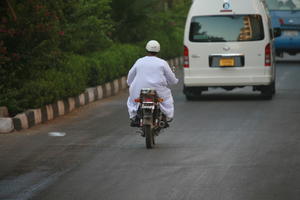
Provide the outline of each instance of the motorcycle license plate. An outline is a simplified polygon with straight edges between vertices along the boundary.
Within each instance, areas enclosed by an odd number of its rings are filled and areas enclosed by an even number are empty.
[[[152,103],[143,103],[141,107],[143,108],[141,109],[154,109],[154,104]]]
[[[222,67],[229,67],[227,66],[231,67],[235,65],[234,58],[221,58],[219,61],[219,66]]]

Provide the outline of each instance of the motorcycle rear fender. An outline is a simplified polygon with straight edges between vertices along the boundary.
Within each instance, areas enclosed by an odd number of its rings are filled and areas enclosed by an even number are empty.
[[[152,125],[153,121],[153,118],[152,113],[144,113],[143,116],[143,124],[146,125]]]
[[[143,121],[143,125],[151,125],[151,127],[153,123],[152,119],[148,118],[144,118]]]

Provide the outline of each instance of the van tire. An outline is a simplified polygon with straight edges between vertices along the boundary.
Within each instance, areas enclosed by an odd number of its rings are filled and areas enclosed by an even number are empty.
[[[183,92],[185,95],[187,100],[190,101],[196,100],[199,99],[203,91],[207,91],[209,89],[206,87],[190,87],[184,86]]]
[[[261,93],[261,97],[266,100],[271,100],[273,96],[271,92],[263,91]]]
[[[261,96],[264,98],[262,99],[266,99],[268,100],[272,99],[273,95],[276,93],[275,82],[270,83],[272,84],[266,86],[262,86],[261,91]]]

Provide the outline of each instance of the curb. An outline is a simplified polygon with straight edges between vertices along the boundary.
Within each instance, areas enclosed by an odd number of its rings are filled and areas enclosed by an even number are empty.
[[[13,130],[19,131],[23,129],[27,129],[39,124],[52,120],[60,116],[62,116],[71,112],[75,109],[96,101],[112,96],[117,95],[121,91],[127,88],[127,77],[123,75],[123,77],[96,87],[91,88],[87,88],[83,93],[75,97],[71,97],[67,99],[63,100],[59,100],[55,103],[46,105],[41,108],[28,110],[23,113],[18,114],[12,118],[0,118],[0,133],[9,133],[15,131]],[[179,57],[174,59],[168,60],[169,66],[179,65],[183,63],[183,58]]]

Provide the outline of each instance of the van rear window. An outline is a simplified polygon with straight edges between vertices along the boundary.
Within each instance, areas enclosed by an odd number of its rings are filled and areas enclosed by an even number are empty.
[[[264,32],[263,28],[262,19],[260,15],[225,15],[227,16],[221,15],[223,16],[197,16],[192,18],[190,29],[189,40],[193,42],[225,42],[248,41],[256,41],[264,39]]]

